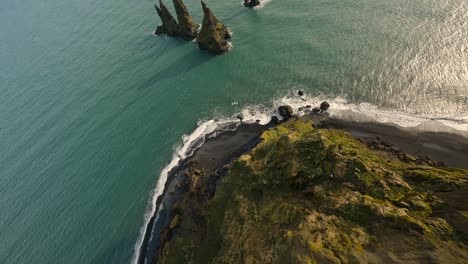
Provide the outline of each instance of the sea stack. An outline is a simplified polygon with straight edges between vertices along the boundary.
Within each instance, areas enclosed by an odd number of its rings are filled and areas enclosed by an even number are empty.
[[[161,19],[162,23],[162,25],[157,27],[155,31],[155,35],[166,34],[169,36],[177,36],[179,33],[179,27],[177,22],[166,7],[161,0],[159,2],[160,6],[159,8],[156,4],[155,6],[156,10]]]
[[[253,7],[260,5],[260,1],[258,0],[244,0],[244,6],[252,8]]]
[[[212,12],[206,5],[202,0],[201,2],[204,14],[203,22],[201,30],[197,38],[197,42],[200,49],[205,50],[215,55],[219,55],[229,50],[229,43],[226,41],[231,37],[227,28],[216,18]]]
[[[179,28],[179,32],[180,36],[187,40],[192,40],[196,38],[198,33],[197,30],[199,26],[193,20],[182,0],[173,0],[173,4],[176,12]]]

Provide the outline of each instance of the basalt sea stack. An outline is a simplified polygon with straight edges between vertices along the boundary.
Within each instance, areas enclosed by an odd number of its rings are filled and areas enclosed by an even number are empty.
[[[229,43],[226,41],[231,37],[229,32],[225,25],[218,20],[202,0],[201,2],[204,14],[202,28],[197,38],[197,42],[200,49],[205,50],[215,55],[221,54],[229,50]]]
[[[166,34],[169,36],[178,36],[179,34],[179,26],[177,22],[166,7],[161,0],[159,2],[160,6],[159,8],[156,4],[155,6],[156,10],[161,19],[162,23],[162,25],[158,26],[155,31],[155,35]]]
[[[182,0],[173,0],[173,4],[176,12],[177,18],[179,25],[179,32],[180,36],[187,40],[192,40],[196,38],[198,33],[197,30],[199,26],[193,20]]]

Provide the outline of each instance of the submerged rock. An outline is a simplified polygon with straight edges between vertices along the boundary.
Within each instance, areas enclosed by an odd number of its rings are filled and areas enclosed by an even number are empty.
[[[244,6],[249,7],[254,7],[260,5],[260,1],[258,0],[244,0]]]
[[[201,30],[197,38],[197,42],[200,49],[205,50],[215,55],[221,54],[229,50],[230,44],[226,41],[231,37],[228,30],[223,23],[222,23],[216,18],[212,12],[206,5],[202,0],[201,2],[204,14],[204,16]]]
[[[155,8],[162,21],[162,25],[158,26],[155,31],[155,35],[166,34],[169,36],[175,36],[179,35],[179,26],[177,22],[166,7],[161,0],[159,2],[160,6],[155,5]]]
[[[178,25],[179,29],[178,29],[180,36],[187,40],[192,40],[196,38],[198,33],[197,30],[199,26],[193,20],[182,0],[173,0],[173,4],[176,12],[178,23]]]
[[[292,117],[294,113],[294,112],[291,106],[287,105],[283,106],[280,106],[278,109],[280,115],[286,119],[288,119]]]

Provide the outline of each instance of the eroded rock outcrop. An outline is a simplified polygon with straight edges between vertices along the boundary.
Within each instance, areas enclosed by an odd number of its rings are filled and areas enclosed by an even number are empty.
[[[221,54],[229,50],[230,45],[227,41],[231,36],[226,26],[217,19],[212,12],[206,5],[203,1],[201,2],[204,14],[203,22],[201,30],[197,38],[197,42],[200,49],[205,50],[211,53],[216,55]]]
[[[173,0],[173,4],[176,12],[178,23],[178,25],[179,29],[178,29],[180,36],[187,40],[192,40],[196,38],[198,33],[197,31],[199,27],[193,20],[182,0]]]
[[[158,26],[155,31],[156,36],[157,35],[166,34],[169,36],[178,36],[179,34],[179,26],[177,22],[166,7],[161,0],[159,2],[160,6],[155,5],[155,8],[162,21],[162,25]]]
[[[244,6],[249,7],[254,7],[260,5],[260,1],[258,0],[244,0]]]

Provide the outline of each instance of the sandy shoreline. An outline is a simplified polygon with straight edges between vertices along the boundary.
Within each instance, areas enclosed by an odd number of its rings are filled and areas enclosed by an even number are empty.
[[[234,131],[227,131],[213,137],[208,136],[205,143],[190,157],[180,162],[178,166],[170,172],[163,193],[157,200],[157,208],[147,227],[145,235],[140,252],[138,263],[154,263],[157,259],[164,239],[169,239],[164,231],[168,229],[174,214],[172,207],[186,190],[185,182],[189,174],[197,173],[193,168],[203,168],[203,174],[210,175],[206,178],[206,185],[210,191],[210,195],[214,194],[217,182],[224,176],[227,170],[226,166],[232,161],[248,151],[260,142],[260,135],[267,129],[276,125],[272,121],[269,125],[249,124],[242,124]],[[385,143],[402,153],[406,153],[413,157],[420,157],[442,163],[451,167],[468,168],[468,139],[458,135],[446,133],[425,132],[401,128],[384,124],[374,123],[359,123],[330,118],[322,114],[311,114],[302,118],[311,119],[316,123],[331,129],[338,129],[346,131],[365,144],[374,144],[376,140]],[[157,214],[158,219],[154,220]],[[321,119],[326,121],[321,123]]]

